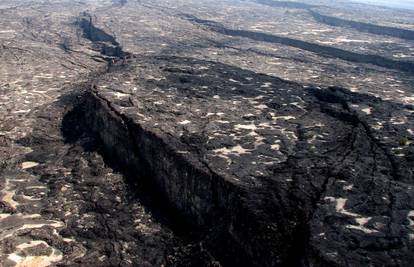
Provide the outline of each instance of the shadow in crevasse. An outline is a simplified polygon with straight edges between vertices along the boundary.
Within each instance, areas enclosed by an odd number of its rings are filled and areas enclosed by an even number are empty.
[[[38,162],[39,166],[28,170],[49,188],[47,195],[43,196],[41,211],[42,217],[65,221],[65,227],[58,230],[58,234],[38,233],[31,233],[34,237],[57,246],[65,255],[62,265],[79,266],[149,266],[217,266],[218,264],[202,245],[207,241],[206,233],[199,231],[179,216],[151,185],[140,179],[140,175],[132,175],[125,171],[104,150],[100,141],[90,130],[84,119],[85,105],[85,95],[82,91],[60,97],[56,102],[41,106],[34,111],[37,120],[30,134],[17,142],[31,148],[32,152],[26,155],[25,160]],[[87,253],[72,260],[73,249],[83,246]],[[143,225],[144,229],[137,229],[137,218],[143,219],[138,225]],[[58,238],[71,238],[73,242],[63,242]],[[156,230],[146,232],[145,227]],[[129,244],[125,250],[121,249],[125,244]],[[97,262],[97,258],[104,259]],[[126,262],[128,258],[133,262]],[[116,199],[120,196],[121,202]]]
[[[195,225],[176,210],[175,208],[158,189],[151,179],[151,170],[146,169],[145,162],[140,163],[139,171],[124,165],[122,160],[118,159],[109,151],[105,148],[99,136],[96,132],[92,131],[87,121],[87,116],[91,115],[91,107],[88,103],[89,92],[85,92],[76,96],[68,96],[68,101],[74,103],[73,108],[68,111],[63,118],[61,130],[66,143],[81,146],[85,152],[96,152],[102,156],[106,165],[110,167],[113,171],[122,175],[127,186],[126,191],[130,204],[136,202],[141,204],[162,227],[170,230],[173,234],[173,239],[165,243],[166,250],[171,252],[172,257],[167,257],[167,261],[168,266],[225,266],[226,259],[220,264],[216,259],[215,253],[208,250],[216,241],[220,232],[219,226],[214,229],[201,229]],[[120,137],[119,142],[128,142],[121,139],[126,137]],[[143,242],[138,239],[137,242]]]
[[[292,102],[299,97],[304,101],[306,110],[310,113],[314,112],[323,117],[330,117],[328,121],[335,120],[335,131],[349,130],[349,137],[355,136],[355,132],[359,132],[358,142],[365,147],[375,147],[376,154],[381,153],[384,166],[390,166],[385,172],[389,179],[401,180],[400,170],[408,169],[401,163],[396,163],[395,159],[377,139],[365,118],[351,109],[350,105],[357,104],[373,107],[372,115],[385,120],[390,118],[382,111],[391,110],[397,111],[407,107],[388,101],[383,101],[371,96],[354,93],[342,88],[329,88],[324,90],[316,88],[304,88],[298,84],[285,81],[264,74],[260,74],[223,64],[187,58],[171,57],[146,58],[165,73],[165,79],[158,81],[140,81],[149,91],[153,87],[166,92],[172,87],[176,89],[174,93],[184,97],[211,98],[217,95],[224,99],[233,99],[237,96],[248,97],[257,97],[263,95],[261,85],[272,83],[272,89],[268,89],[268,94],[262,98],[269,108],[281,112],[288,108],[283,105]],[[131,137],[134,132],[126,130],[120,131],[116,125],[122,125],[125,121],[116,121],[90,129],[89,116],[101,116],[100,123],[105,123],[118,115],[116,113],[103,116],[99,112],[113,112],[103,108],[97,109],[89,100],[94,97],[88,92],[80,97],[79,102],[64,118],[62,130],[67,143],[81,143],[85,140],[94,140],[98,141],[97,151],[103,155],[108,165],[124,175],[133,194],[154,211],[158,219],[174,229],[176,233],[188,237],[188,229],[194,229],[190,219],[186,219],[182,214],[174,209],[169,201],[152,181],[152,171],[145,159],[149,155],[143,155]],[[283,207],[273,195],[282,190],[272,179],[262,180],[264,187],[256,192],[249,192],[254,200],[258,199],[263,202],[266,216],[273,216],[268,221],[277,222],[281,229],[288,228],[290,221],[296,221],[297,227],[283,235],[283,246],[287,247],[285,263],[289,266],[299,266],[306,262],[309,237],[309,222],[320,198],[326,190],[327,183],[322,183],[321,188],[313,188],[309,198],[303,199],[301,195],[292,191],[286,199],[287,206]],[[282,174],[288,176],[296,172],[308,173],[309,169],[303,170],[299,166],[308,166],[307,161],[315,156],[307,150],[298,150],[298,159],[291,159],[289,164],[280,164],[275,171],[275,177]],[[217,242],[227,240],[216,236],[225,235],[226,229],[221,229],[219,224],[209,232],[195,231],[197,238],[191,240],[201,240],[217,250],[228,251],[235,243],[228,244]],[[345,162],[338,170],[329,170],[325,172],[324,161],[317,159],[311,176],[300,178],[297,186],[305,185],[310,178],[328,178],[332,176],[343,177],[339,174],[352,166]],[[345,151],[352,150],[357,154],[371,158],[371,152],[349,146],[352,141],[346,140],[337,144]],[[110,148],[103,146],[98,133],[101,128],[110,136]],[[129,157],[130,147],[135,153],[134,166],[125,164],[125,160],[114,155]],[[225,257],[224,265],[234,265],[235,258]],[[344,154],[335,148],[332,152],[332,159],[338,158],[336,154]],[[209,86],[209,91],[203,92],[194,88]],[[249,260],[240,260],[239,266],[248,266]],[[233,252],[226,255],[237,255],[243,258],[243,254]],[[152,135],[149,141],[158,142]],[[90,149],[87,144],[81,144],[86,149]],[[291,106],[291,112],[295,112],[295,106]],[[243,81],[242,77],[251,77]],[[236,80],[238,87],[233,86]],[[301,140],[303,145],[307,140]],[[307,204],[312,203],[312,208]],[[256,228],[253,234],[257,234]],[[262,206],[252,208],[263,208]]]
[[[76,97],[78,103],[69,111],[63,117],[61,130],[66,143],[81,145],[85,151],[96,152],[103,156],[105,163],[116,172],[122,174],[125,178],[125,180],[129,186],[129,193],[144,203],[150,209],[152,214],[161,222],[168,225],[180,233],[184,233],[188,232],[189,223],[181,219],[174,211],[174,210],[155,188],[148,177],[150,172],[144,168],[139,174],[134,173],[123,165],[121,161],[106,151],[98,134],[91,130],[86,120],[86,116],[88,107],[86,99],[89,93],[85,93]]]
[[[174,94],[179,97],[206,99],[206,103],[210,103],[208,99],[218,96],[223,100],[233,100],[240,97],[251,98],[260,97],[260,101],[265,104],[277,114],[287,111],[291,114],[301,113],[295,105],[288,105],[298,99],[302,99],[308,116],[301,120],[321,120],[328,125],[326,129],[332,127],[331,138],[338,136],[347,136],[343,139],[337,138],[328,151],[329,155],[320,159],[306,147],[308,143],[306,139],[307,131],[301,124],[307,124],[302,121],[297,121],[299,145],[303,145],[304,149],[299,146],[291,158],[289,164],[279,164],[275,170],[275,181],[296,173],[310,173],[309,168],[299,166],[309,166],[309,161],[314,160],[316,166],[312,168],[312,175],[297,178],[297,186],[308,186],[308,182],[324,179],[326,181],[309,191],[309,198],[290,190],[285,206],[281,206],[279,199],[272,200],[273,195],[283,190],[268,177],[261,182],[266,185],[262,191],[256,195],[253,189],[248,193],[254,198],[249,203],[252,207],[257,198],[267,205],[266,216],[273,216],[270,221],[279,223],[281,229],[289,227],[289,219],[296,222],[297,227],[291,231],[292,235],[286,231],[284,237],[285,247],[289,247],[286,261],[291,266],[299,263],[302,259],[306,262],[306,252],[309,235],[308,223],[316,209],[318,202],[325,192],[328,185],[329,177],[334,176],[340,179],[347,169],[360,165],[364,171],[371,172],[369,161],[341,161],[341,155],[350,155],[369,159],[376,158],[376,164],[373,168],[374,173],[379,165],[383,167],[382,174],[387,176],[387,179],[400,181],[407,178],[404,172],[410,170],[409,163],[403,159],[398,159],[390,153],[390,149],[378,139],[385,133],[376,131],[372,128],[373,120],[379,119],[385,121],[391,120],[388,112],[392,110],[394,114],[410,107],[377,98],[372,96],[352,92],[342,88],[334,87],[323,89],[312,87],[305,88],[299,84],[289,82],[270,76],[219,63],[187,58],[166,56],[148,59],[149,67],[153,66],[162,70],[164,79],[156,81],[152,80],[139,79],[140,86],[149,91],[155,89]],[[372,107],[370,116],[358,111],[354,106],[367,106]],[[402,125],[397,134],[392,132],[393,138],[401,138],[407,125]],[[267,121],[265,110],[257,116]],[[202,137],[196,136],[187,142],[192,144]],[[335,168],[325,167],[330,159]],[[262,86],[273,85],[264,92]],[[322,143],[317,150],[325,151]],[[259,210],[263,205],[252,208]],[[377,160],[380,153],[382,160]],[[254,234],[258,233],[257,227]],[[363,149],[367,147],[372,149]]]
[[[195,24],[202,25],[206,27],[210,30],[224,35],[247,38],[252,40],[270,43],[275,43],[293,47],[312,52],[324,57],[330,57],[358,63],[371,64],[381,67],[412,73],[414,72],[414,63],[408,61],[396,60],[373,54],[363,54],[345,50],[331,46],[326,46],[314,43],[286,37],[274,35],[266,33],[234,29],[227,28],[221,24],[214,21],[201,19],[191,15],[183,14],[181,17]]]

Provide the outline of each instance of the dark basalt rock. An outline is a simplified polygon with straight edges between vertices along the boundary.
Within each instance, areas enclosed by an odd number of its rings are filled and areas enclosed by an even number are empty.
[[[109,58],[124,58],[130,56],[130,53],[124,52],[122,48],[118,42],[117,42],[115,37],[107,33],[103,30],[95,26],[93,22],[93,17],[89,14],[85,12],[81,14],[81,15],[78,19],[77,24],[83,33],[83,37],[91,41],[95,46],[98,51],[104,56],[109,57],[108,60],[112,60]]]
[[[302,9],[307,9],[317,7],[317,5],[313,5],[305,3],[300,2],[288,1],[283,1],[263,0],[257,0],[256,2],[260,4],[267,5],[273,7],[287,8]]]
[[[276,43],[301,49],[312,52],[325,57],[332,57],[348,61],[357,63],[372,64],[381,67],[403,71],[409,73],[414,73],[414,63],[410,62],[410,61],[396,60],[385,57],[372,54],[362,54],[330,46],[326,46],[314,43],[291,38],[264,33],[244,30],[239,30],[227,28],[219,23],[212,21],[200,19],[191,15],[184,14],[182,17],[192,22],[205,26],[210,30],[226,35],[247,38],[257,41],[272,43]]]
[[[114,37],[108,34],[104,31],[94,26],[93,21],[93,19],[91,15],[87,13],[83,13],[81,17],[79,18],[77,23],[82,30],[86,39],[88,39],[93,42],[107,42],[115,46],[118,46],[119,44]]]
[[[311,15],[319,22],[329,25],[339,27],[346,27],[355,29],[359,31],[382,35],[395,37],[410,40],[414,40],[414,31],[410,30],[397,28],[393,27],[389,27],[362,22],[342,19],[331,16],[324,15],[317,12],[313,10],[310,10]]]
[[[150,180],[168,202],[172,204],[180,215],[201,228],[211,228],[216,234],[211,251],[225,262],[234,263],[235,255],[243,255],[247,258],[240,264],[260,266],[299,265],[330,265],[343,266],[361,263],[380,265],[385,262],[408,266],[413,254],[412,230],[409,225],[413,207],[413,169],[410,159],[401,154],[412,154],[411,138],[404,146],[400,141],[413,123],[412,114],[401,105],[350,92],[341,88],[322,89],[305,87],[272,77],[217,63],[177,57],[140,58],[128,67],[117,68],[100,78],[87,98],[84,118],[87,124],[103,143],[106,155],[130,173]],[[220,246],[220,241],[230,242],[231,246]],[[405,122],[395,124],[397,118]]]
[[[368,37],[372,45],[364,44],[367,54],[329,47],[330,33],[321,30],[311,16],[302,16],[305,12],[284,12],[282,20],[312,25],[311,34],[304,34],[297,40],[271,34],[278,31],[271,15],[262,21],[261,12],[266,12],[266,6],[249,3],[244,10],[239,2],[203,3],[176,3],[176,8],[168,8],[156,2],[115,0],[50,3],[1,4],[2,22],[6,30],[0,32],[4,42],[0,49],[4,82],[0,86],[2,118],[0,122],[0,265],[123,266],[410,266],[413,259],[414,222],[413,177],[414,155],[412,94],[409,87],[411,79],[407,74],[357,63],[366,63],[412,73],[412,63],[396,59],[409,57],[409,48],[402,39],[376,46],[375,36],[348,31],[345,38]],[[343,88],[306,86],[259,73],[258,70],[295,80],[316,81],[320,84],[347,84],[353,91],[366,92],[389,100],[352,92]],[[210,20],[176,14],[184,12],[207,18],[218,19],[233,9],[232,29]],[[312,5],[283,1],[260,1],[264,4],[289,8],[310,9]],[[269,34],[249,31],[257,26],[269,28]],[[136,54],[125,52],[115,35],[122,36],[122,44]],[[288,34],[295,34],[296,25],[285,27]],[[315,35],[326,45],[313,44]],[[359,44],[342,46],[357,51]],[[208,58],[215,62],[197,59],[191,57]],[[376,47],[386,47],[385,51],[377,51]]]
[[[316,9],[321,6],[298,2],[284,1],[262,0],[255,1],[260,4],[275,7],[301,9],[307,10],[318,22],[332,26],[341,27],[352,28],[362,32],[366,32],[374,34],[381,35],[390,36],[410,40],[414,40],[414,31],[410,30],[393,27],[378,25],[370,23],[363,22],[344,19],[339,18],[322,14],[316,11]]]

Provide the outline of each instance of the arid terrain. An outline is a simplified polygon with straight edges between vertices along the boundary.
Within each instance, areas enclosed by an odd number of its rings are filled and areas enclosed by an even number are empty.
[[[197,0],[0,0],[0,266],[386,266],[411,266],[414,259],[414,11],[342,1]]]

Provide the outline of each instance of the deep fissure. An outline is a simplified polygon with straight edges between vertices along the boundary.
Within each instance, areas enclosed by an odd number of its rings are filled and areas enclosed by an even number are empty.
[[[80,105],[83,111],[76,115],[84,124],[90,126],[91,136],[97,136],[102,147],[101,151],[109,164],[122,172],[129,181],[133,181],[137,176],[144,178],[149,184],[150,192],[156,194],[161,192],[163,196],[157,200],[161,203],[161,213],[173,220],[174,225],[190,225],[207,241],[206,246],[211,248],[212,252],[219,256],[223,264],[235,264],[234,254],[240,257],[237,263],[242,266],[250,266],[252,257],[258,257],[253,253],[264,253],[262,251],[247,252],[250,244],[239,247],[237,243],[244,243],[245,241],[236,238],[245,238],[249,236],[239,237],[229,236],[226,228],[228,223],[233,223],[231,219],[226,217],[236,217],[241,216],[228,211],[233,207],[236,213],[243,211],[243,207],[232,203],[241,193],[218,180],[222,179],[210,169],[208,165],[204,163],[205,169],[197,169],[191,164],[185,161],[153,133],[148,132],[112,107],[112,102],[100,96],[93,84],[84,96],[85,100]],[[212,199],[202,199],[210,210],[188,210],[186,200],[182,203],[173,195],[164,194],[168,188],[163,185],[162,180],[167,173],[158,171],[157,166],[152,163],[158,156],[152,157],[159,153],[163,159],[170,158],[172,162],[171,168],[185,172],[185,177],[196,178],[204,177],[211,182]],[[330,172],[320,175],[327,175],[318,194],[311,204],[314,210],[308,211],[300,207],[297,213],[287,215],[299,225],[293,230],[288,230],[291,234],[282,235],[280,238],[292,241],[291,247],[282,255],[279,264],[307,265],[307,244],[309,240],[309,221],[321,197],[325,194],[331,177],[337,175]],[[340,104],[343,110],[339,111],[329,106],[325,107],[321,104],[323,112],[346,123],[362,125],[369,140],[382,149],[361,120],[350,113],[345,99],[339,94],[315,91],[315,95],[322,102]],[[95,44],[101,47],[108,41],[114,44],[116,53],[105,53],[106,49],[101,49],[101,53],[112,58],[108,64],[110,68],[120,68],[116,62],[124,58],[126,54],[114,38],[94,27],[90,18],[80,27],[87,32],[85,36]],[[223,221],[211,231],[205,230],[214,221],[224,216]],[[303,199],[292,193],[290,205],[303,203]],[[231,243],[232,251],[226,246],[217,246],[216,243],[225,241]],[[178,227],[176,230],[185,232],[187,227]],[[223,197],[223,190],[233,195]],[[301,251],[300,257],[293,252],[297,249]],[[238,227],[242,227],[247,221],[242,221]],[[276,216],[279,212],[287,213],[283,210],[269,216]],[[92,26],[94,34],[88,32]],[[228,209],[220,205],[231,205]],[[269,199],[268,208],[273,205]],[[190,192],[195,195],[200,192]],[[103,35],[105,40],[98,36]],[[187,82],[181,79],[182,84]],[[280,224],[282,228],[287,225]],[[260,265],[257,261],[253,264]],[[173,212],[167,211],[172,208]]]
[[[200,19],[192,15],[182,14],[182,17],[190,22],[204,26],[208,29],[219,33],[225,35],[246,38],[258,41],[281,44],[301,49],[326,57],[330,57],[352,62],[371,64],[381,67],[403,71],[409,73],[414,73],[414,65],[412,62],[400,60],[396,60],[372,54],[363,54],[345,50],[335,47],[322,45],[297,39],[274,35],[262,32],[258,32],[228,28],[214,21]]]

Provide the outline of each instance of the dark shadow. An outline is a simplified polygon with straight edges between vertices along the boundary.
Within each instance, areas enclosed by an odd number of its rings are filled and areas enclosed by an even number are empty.
[[[392,27],[377,25],[369,23],[362,22],[343,19],[325,15],[319,13],[313,10],[309,10],[310,13],[318,22],[332,26],[339,27],[356,29],[357,31],[370,33],[378,35],[389,36],[409,40],[414,40],[414,31],[410,30]]]
[[[183,18],[197,24],[205,26],[210,30],[216,32],[226,35],[246,38],[257,41],[272,43],[276,43],[293,47],[315,53],[321,56],[335,58],[357,63],[372,64],[381,67],[402,71],[410,73],[414,73],[414,63],[406,61],[399,61],[372,54],[361,54],[334,47],[325,46],[300,40],[268,34],[266,33],[230,29],[225,27],[219,23],[213,21],[200,19],[194,16],[183,14]]]
[[[211,257],[219,258],[221,266],[249,266],[250,260],[241,253],[241,249],[235,244],[225,237],[226,235],[222,227],[220,220],[216,220],[216,225],[205,228],[195,224],[192,219],[185,216],[174,207],[175,203],[172,203],[159,188],[152,178],[152,171],[146,163],[144,158],[140,158],[140,153],[137,153],[138,158],[135,167],[125,163],[124,159],[118,157],[109,149],[103,143],[96,131],[92,129],[88,121],[88,117],[91,113],[90,93],[86,92],[76,96],[65,96],[66,100],[60,100],[71,102],[74,107],[64,115],[61,129],[65,143],[80,146],[86,151],[99,153],[102,156],[106,165],[124,177],[127,184],[128,195],[132,201],[139,201],[163,227],[167,227],[173,231],[175,236],[189,245],[186,252],[174,259],[180,264],[171,266],[186,266],[190,267],[194,266],[219,266],[211,262]],[[118,136],[120,142],[125,142],[134,147],[134,144],[130,142],[132,138],[128,136]],[[239,255],[237,259],[233,258],[235,254]],[[225,245],[230,248],[224,249]]]
[[[317,7],[319,6],[305,3],[288,1],[283,1],[263,0],[256,0],[256,2],[260,4],[269,6],[274,7],[283,8],[302,9],[308,9],[312,8]]]
[[[142,168],[139,174],[132,170],[125,168],[124,164],[112,155],[107,153],[102,142],[97,134],[91,129],[86,120],[85,121],[88,107],[85,97],[89,97],[87,93],[75,97],[73,96],[65,96],[78,102],[71,110],[67,112],[63,118],[61,130],[65,143],[81,145],[85,151],[96,152],[102,155],[107,165],[116,172],[122,174],[129,186],[129,194],[138,199],[147,207],[158,221],[174,230],[178,235],[185,235],[189,234],[197,228],[176,212],[174,208],[162,195],[151,182],[150,175],[150,169]]]
[[[132,55],[129,53],[124,51],[119,43],[114,36],[107,33],[103,30],[95,26],[93,22],[93,16],[85,12],[84,11],[78,19],[76,23],[82,32],[83,37],[91,41],[97,50],[104,56],[115,58],[124,58]]]
[[[267,240],[255,241],[254,245],[258,247],[254,260],[270,263],[272,259],[266,254],[269,247],[282,254],[282,266],[300,266],[308,261],[307,248],[309,241],[309,222],[320,201],[327,189],[329,177],[335,176],[344,179],[342,173],[356,165],[361,166],[365,164],[364,171],[371,172],[366,162],[340,161],[343,154],[360,154],[362,158],[376,158],[375,164],[391,167],[383,170],[388,180],[401,180],[400,171],[409,169],[409,163],[402,163],[403,159],[397,164],[394,156],[389,153],[391,148],[380,143],[367,122],[369,118],[351,109],[350,104],[356,104],[373,107],[371,117],[389,121],[391,115],[383,111],[392,110],[396,112],[408,107],[393,102],[335,87],[323,89],[314,87],[304,88],[300,84],[287,81],[271,76],[220,63],[181,57],[159,56],[150,58],[142,57],[137,59],[142,68],[149,69],[153,67],[162,72],[165,80],[138,79],[139,86],[149,91],[156,89],[171,93],[171,88],[175,88],[173,93],[181,97],[208,99],[218,95],[221,99],[230,100],[236,97],[244,97],[253,98],[261,95],[261,101],[277,113],[288,112],[296,113],[297,107],[286,105],[299,97],[304,101],[306,110],[310,115],[306,118],[312,120],[314,116],[321,118],[332,126],[332,137],[339,135],[343,136],[330,145],[328,151],[329,157],[318,158],[307,148],[306,129],[297,122],[298,146],[287,163],[278,165],[273,176],[261,178],[261,189],[250,189],[242,198],[237,198],[237,204],[245,200],[249,207],[235,205],[232,201],[225,204],[229,206],[225,213],[236,217],[237,212],[243,213],[234,224],[241,222],[243,231],[254,228],[246,240],[258,240],[260,234],[268,234],[267,230],[258,228],[255,220],[276,223],[281,232],[277,244]],[[203,136],[199,132],[181,137],[180,142],[188,144],[190,152],[198,157],[203,157],[200,146]],[[137,122],[125,116],[121,124],[129,124],[130,134],[122,135],[124,142],[132,136],[141,135],[143,131]],[[170,145],[147,130],[146,134],[157,147],[168,147],[170,155],[178,156]],[[287,198],[279,196],[285,194],[284,189],[279,186],[278,179],[283,179],[291,175],[295,178],[295,183],[290,190],[286,191]],[[316,181],[325,179],[323,183],[311,186],[305,197],[300,188]],[[152,156],[140,151],[138,144],[134,150],[139,154],[143,162]],[[248,217],[250,211],[260,213],[262,217],[256,218]],[[273,85],[264,93],[260,86],[266,83]],[[228,194],[239,191],[239,187],[228,187]],[[147,166],[148,178],[152,177],[151,168]],[[354,142],[360,142],[361,147],[353,147]],[[366,147],[376,148],[372,151],[363,149]],[[184,164],[181,160],[173,163],[179,165]],[[313,161],[314,165],[309,169],[309,161]],[[199,89],[208,85],[208,91]],[[337,169],[325,166],[338,165]],[[229,249],[230,245],[218,249]],[[112,102],[106,99],[108,106]],[[403,129],[397,133],[402,135]]]
[[[298,2],[283,1],[263,0],[256,0],[257,3],[273,7],[287,8],[298,9],[303,9],[309,11],[310,13],[318,22],[332,26],[339,27],[343,27],[356,29],[357,31],[370,33],[378,35],[388,36],[410,40],[414,40],[414,31],[410,30],[393,27],[377,25],[375,24],[356,21],[343,19],[331,16],[324,15],[317,12],[314,9],[321,6]]]

